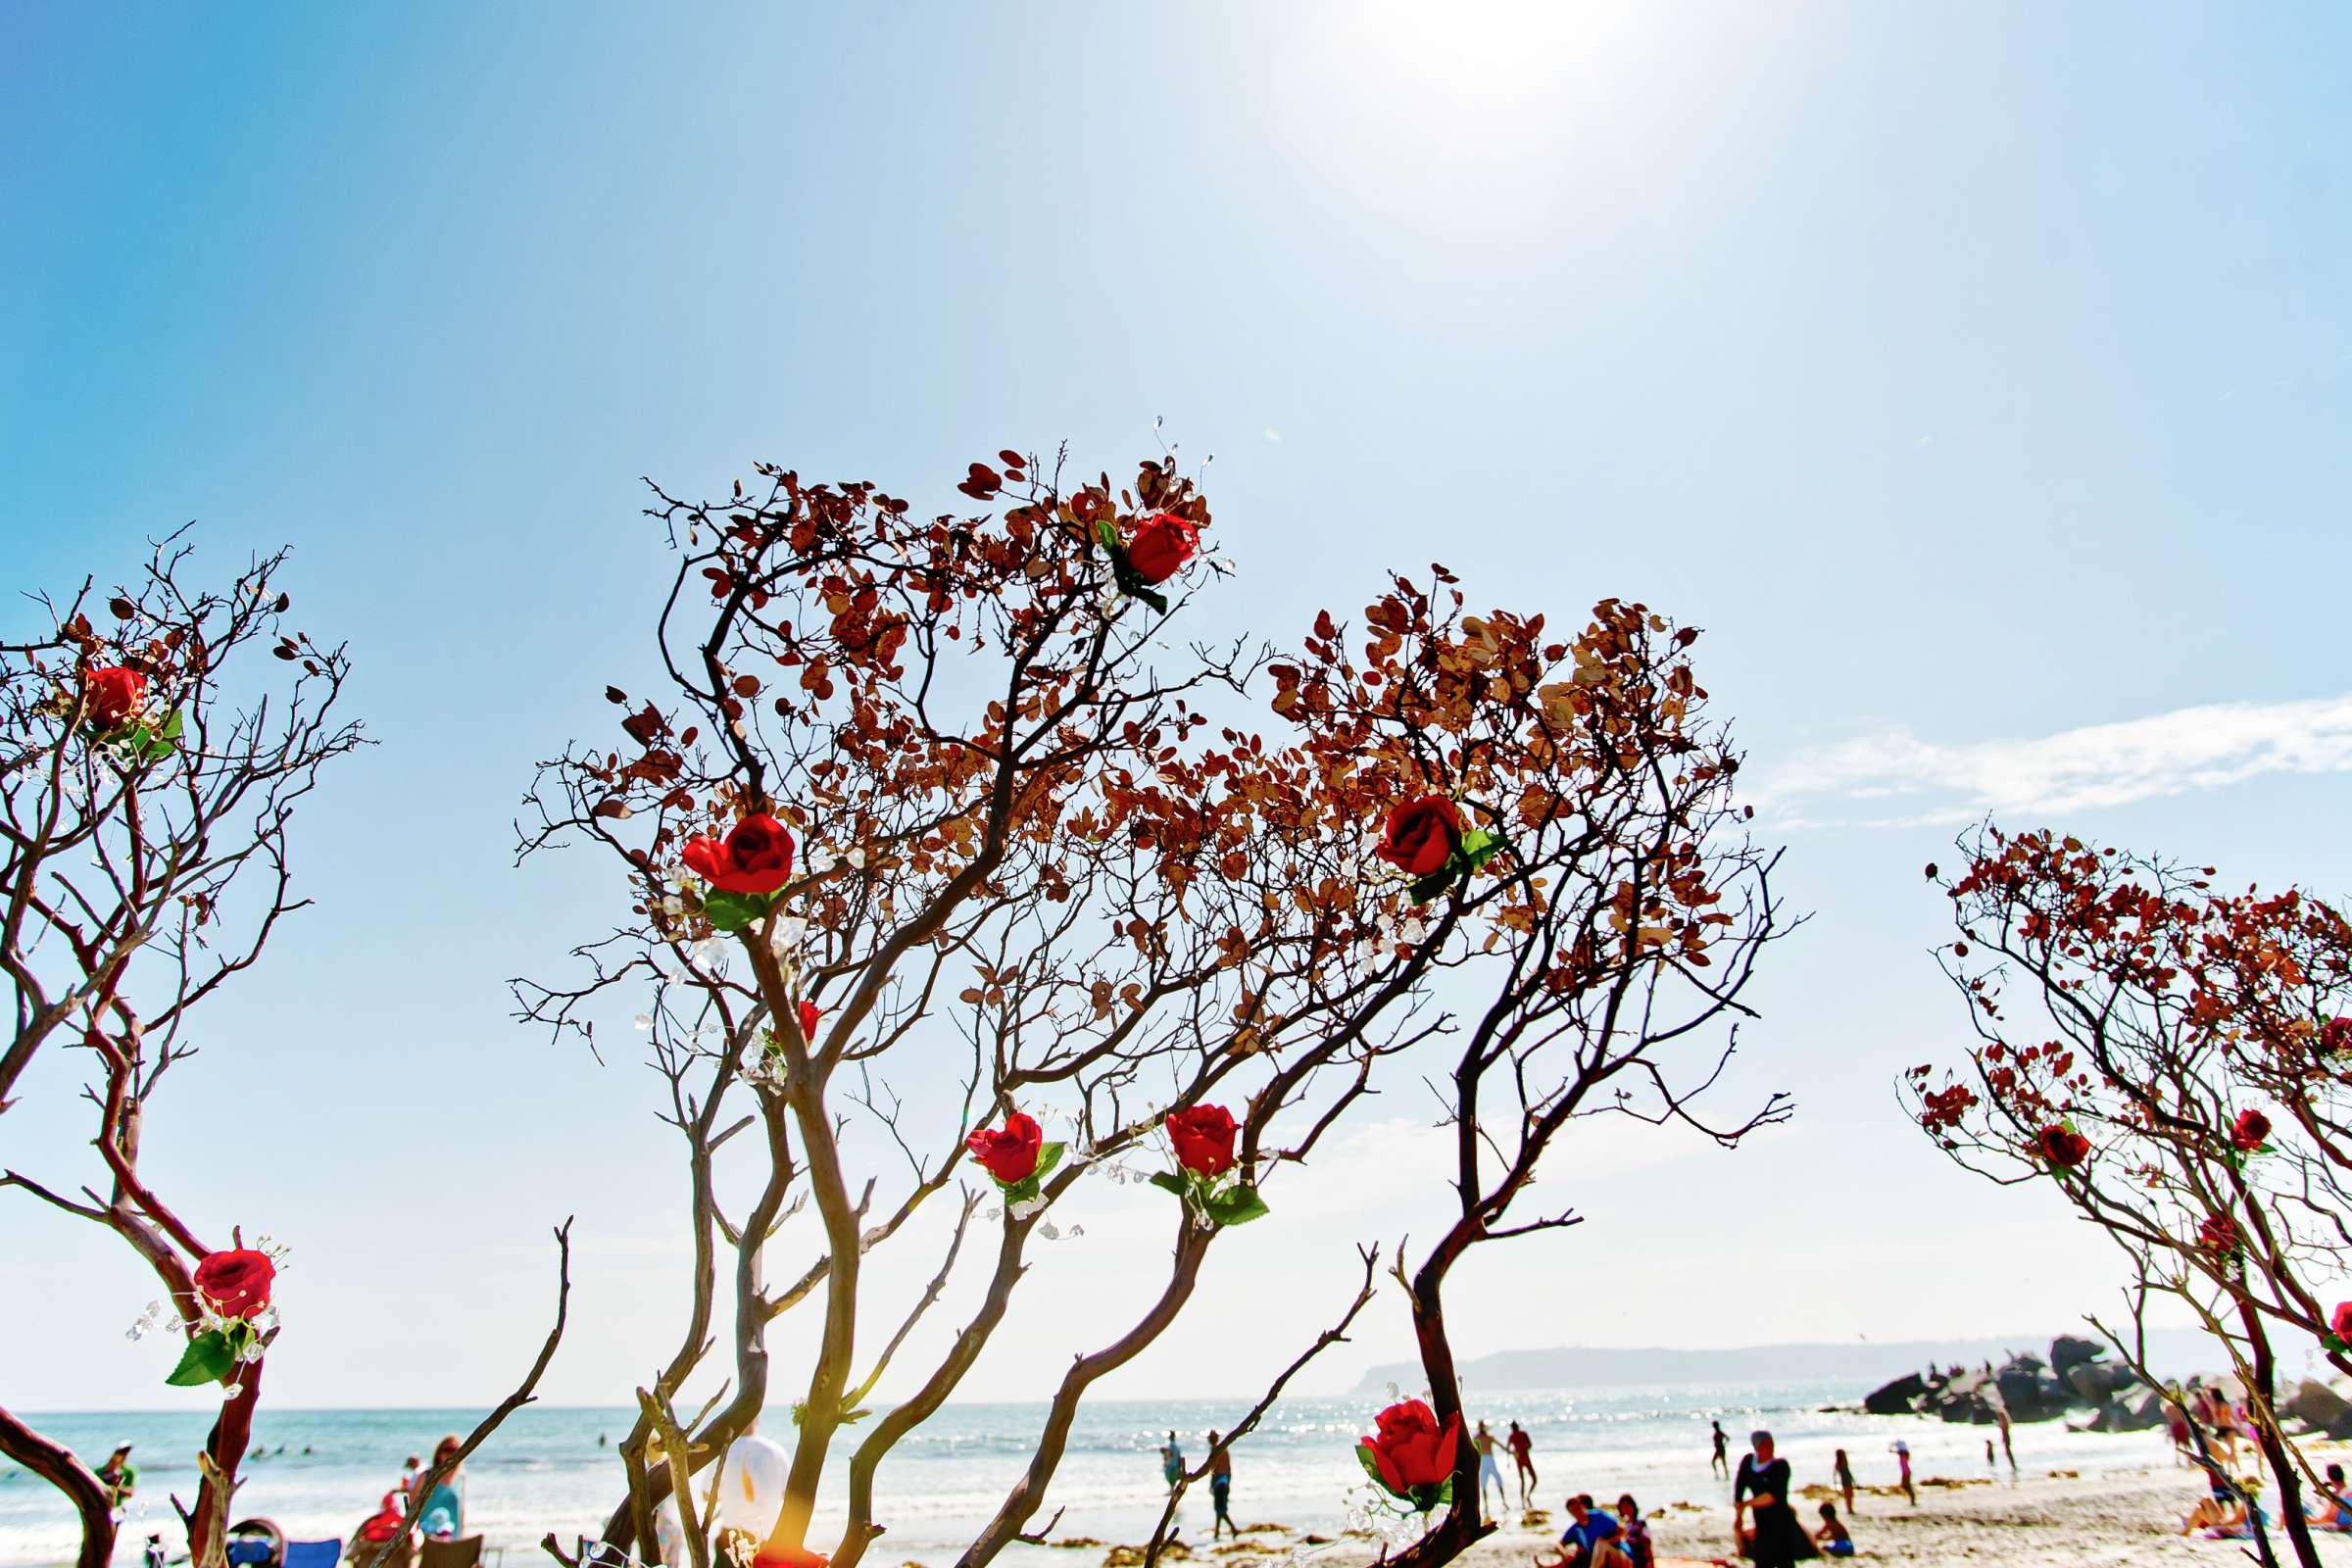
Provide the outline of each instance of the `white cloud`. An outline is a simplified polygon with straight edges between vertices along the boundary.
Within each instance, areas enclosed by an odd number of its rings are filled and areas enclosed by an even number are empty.
[[[1898,727],[1802,751],[1765,769],[1754,799],[1783,827],[1847,822],[1881,826],[1943,825],[1990,815],[2058,813],[2220,788],[2264,774],[2352,772],[2352,695],[2290,702],[2215,704],[2047,735],[1942,746]]]

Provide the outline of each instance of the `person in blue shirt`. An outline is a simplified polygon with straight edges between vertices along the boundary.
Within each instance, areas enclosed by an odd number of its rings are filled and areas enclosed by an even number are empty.
[[[1616,1519],[1594,1509],[1592,1495],[1580,1494],[1566,1498],[1565,1507],[1572,1521],[1560,1539],[1561,1554],[1544,1568],[1631,1568],[1631,1560],[1622,1544],[1622,1531]]]

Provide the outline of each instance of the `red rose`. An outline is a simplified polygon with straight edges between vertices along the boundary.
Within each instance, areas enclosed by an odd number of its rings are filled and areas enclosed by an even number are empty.
[[[1009,1186],[1025,1181],[1035,1174],[1043,1142],[1041,1125],[1029,1115],[1015,1110],[1008,1112],[1001,1129],[976,1129],[967,1139],[967,1148],[978,1162],[998,1181]]]
[[[2208,1216],[2201,1226],[2198,1235],[2198,1247],[2216,1252],[2231,1252],[2237,1250],[2241,1243],[2240,1231],[2234,1221],[2226,1216]]]
[[[197,1292],[221,1316],[225,1318],[249,1318],[269,1306],[275,1266],[267,1254],[258,1250],[241,1249],[210,1254],[199,1263],[193,1276]]]
[[[2258,1110],[2250,1108],[2239,1113],[2232,1126],[2230,1139],[2232,1147],[2241,1152],[2250,1152],[2260,1149],[2268,1140],[2273,1127],[2266,1116]]]
[[[754,1568],[827,1568],[828,1557],[803,1547],[782,1547],[762,1546],[754,1561]]]
[[[1449,1416],[1442,1428],[1430,1406],[1420,1399],[1409,1399],[1384,1409],[1376,1418],[1377,1433],[1361,1440],[1371,1453],[1384,1486],[1398,1497],[1407,1497],[1416,1489],[1441,1486],[1452,1474],[1460,1434],[1460,1415]]]
[[[1216,1105],[1199,1105],[1170,1112],[1164,1121],[1181,1166],[1203,1177],[1216,1177],[1235,1166],[1234,1148],[1238,1127],[1227,1108]]]
[[[1382,843],[1376,848],[1376,856],[1418,879],[1441,870],[1459,846],[1464,830],[1462,817],[1454,803],[1445,796],[1429,795],[1396,804],[1389,813]]]
[[[2072,1168],[2080,1164],[2089,1152],[2088,1140],[2073,1130],[2053,1124],[2041,1130],[2034,1142],[2035,1151],[2044,1158],[2060,1168]]]
[[[86,679],[85,712],[89,721],[102,731],[113,731],[121,728],[136,716],[145,700],[147,681],[143,672],[122,667],[100,667],[89,670]]]
[[[738,822],[723,841],[705,836],[687,841],[680,854],[687,866],[717,890],[741,894],[767,894],[779,890],[791,879],[794,863],[795,841],[789,830],[771,814],[751,815]]]
[[[1189,520],[1167,512],[1147,518],[1137,526],[1126,544],[1129,563],[1136,574],[1148,584],[1157,585],[1176,573],[1198,551],[1198,530]]]
[[[797,1005],[798,1018],[803,1036],[806,1041],[813,1041],[822,1013],[812,1003],[804,1001]]]
[[[2333,1054],[2352,1051],[2352,1017],[2336,1017],[2326,1022],[2321,1029],[2321,1044],[2323,1051]]]
[[[2352,1301],[2343,1301],[2336,1306],[2330,1320],[2330,1330],[2338,1341],[2352,1342]]]

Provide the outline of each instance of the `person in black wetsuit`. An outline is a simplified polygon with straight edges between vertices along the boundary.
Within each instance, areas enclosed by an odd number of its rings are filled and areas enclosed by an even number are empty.
[[[1759,1430],[1751,1435],[1752,1453],[1741,1458],[1735,1481],[1735,1528],[1738,1533],[1743,1514],[1751,1538],[1748,1552],[1756,1568],[1791,1568],[1797,1560],[1817,1558],[1818,1550],[1788,1501],[1791,1470],[1787,1460],[1775,1457],[1772,1434]]]

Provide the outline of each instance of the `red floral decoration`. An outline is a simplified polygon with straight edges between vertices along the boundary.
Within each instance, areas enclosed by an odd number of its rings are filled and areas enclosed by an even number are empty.
[[[2207,1218],[2200,1226],[2197,1245],[2202,1250],[2222,1253],[2234,1252],[2242,1246],[2243,1238],[2239,1228],[2233,1220],[2226,1216],[2214,1215]]]
[[[1129,564],[1141,581],[1154,586],[1174,575],[1198,551],[1199,531],[1192,522],[1172,513],[1159,513],[1145,519],[1137,525],[1125,544]]]
[[[198,1265],[193,1276],[196,1290],[208,1304],[223,1318],[249,1319],[269,1306],[275,1268],[268,1254],[248,1248],[208,1254]]]
[[[1234,1167],[1238,1124],[1226,1108],[1218,1105],[1198,1105],[1171,1111],[1164,1121],[1180,1164],[1189,1172],[1210,1179],[1220,1175]]]
[[[2053,1165],[2063,1169],[2071,1169],[2081,1164],[2090,1152],[2089,1140],[2071,1129],[2057,1124],[2043,1128],[2034,1140],[2034,1152]]]
[[[1432,875],[1445,867],[1460,845],[1465,829],[1460,811],[1450,798],[1433,794],[1396,804],[1388,816],[1382,841],[1374,853],[1382,859],[1416,878]]]
[[[85,709],[88,722],[104,733],[119,730],[138,716],[146,699],[147,679],[143,672],[123,667],[95,667],[87,671]]]
[[[798,1004],[798,1019],[804,1040],[813,1042],[822,1014],[812,1002],[804,1001]]]
[[[2249,1108],[2240,1112],[2233,1123],[2230,1133],[2231,1147],[2240,1152],[2253,1152],[2263,1147],[2270,1137],[2272,1125],[2267,1116],[2257,1109]]]
[[[762,813],[745,817],[721,840],[711,837],[689,839],[680,852],[685,864],[713,888],[725,892],[760,896],[776,892],[792,878],[796,843],[790,831],[772,815]]]
[[[1420,1399],[1406,1399],[1380,1412],[1376,1419],[1377,1432],[1359,1441],[1358,1455],[1386,1491],[1425,1511],[1437,1502],[1439,1494],[1452,1474],[1460,1438],[1460,1418],[1457,1412],[1441,1425],[1430,1406]]]
[[[1017,1110],[1008,1112],[1001,1129],[977,1129],[966,1139],[966,1146],[975,1159],[999,1182],[1011,1187],[1035,1175],[1043,1146],[1042,1126],[1032,1117]]]

